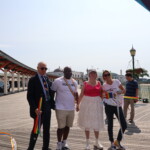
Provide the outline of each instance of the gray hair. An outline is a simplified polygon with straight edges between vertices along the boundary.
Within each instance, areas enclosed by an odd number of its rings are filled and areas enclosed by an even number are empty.
[[[48,66],[47,65],[46,63],[41,61],[41,62],[38,63],[37,67],[38,67],[44,64],[44,65]]]

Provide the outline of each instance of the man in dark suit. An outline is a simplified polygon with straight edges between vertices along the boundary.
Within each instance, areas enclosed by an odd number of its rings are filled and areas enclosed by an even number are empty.
[[[50,127],[51,113],[51,109],[54,109],[55,107],[54,99],[54,95],[51,89],[51,84],[53,84],[49,81],[47,76],[46,75],[47,65],[43,62],[39,62],[37,68],[37,73],[34,77],[30,78],[28,85],[27,95],[27,99],[29,103],[30,109],[30,115],[34,120],[34,124],[35,124],[37,114],[39,116],[41,116],[41,125],[43,125],[43,145],[42,150],[52,150],[49,148],[50,134]],[[34,125],[31,133],[30,140],[28,149],[26,150],[33,150],[38,136],[39,135],[34,132]],[[38,108],[39,102],[41,97],[42,97],[42,107],[40,111]]]

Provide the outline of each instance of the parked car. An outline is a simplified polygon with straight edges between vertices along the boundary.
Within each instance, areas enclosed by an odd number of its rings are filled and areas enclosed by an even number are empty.
[[[0,81],[0,92],[3,93],[4,91],[4,82],[2,81]],[[8,81],[7,83],[7,87],[8,93],[10,90],[10,85]]]

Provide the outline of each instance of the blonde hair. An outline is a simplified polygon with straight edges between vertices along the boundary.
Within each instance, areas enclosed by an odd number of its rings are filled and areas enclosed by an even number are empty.
[[[104,81],[104,75],[106,72],[110,74],[110,77],[112,77],[111,72],[107,70],[104,70],[102,74],[103,78]]]

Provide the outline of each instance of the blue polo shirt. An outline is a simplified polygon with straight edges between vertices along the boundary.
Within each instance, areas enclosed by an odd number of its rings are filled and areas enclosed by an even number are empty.
[[[135,97],[136,95],[136,89],[138,89],[138,85],[137,81],[133,80],[131,81],[127,81],[126,84],[126,91],[125,96],[131,96]]]

